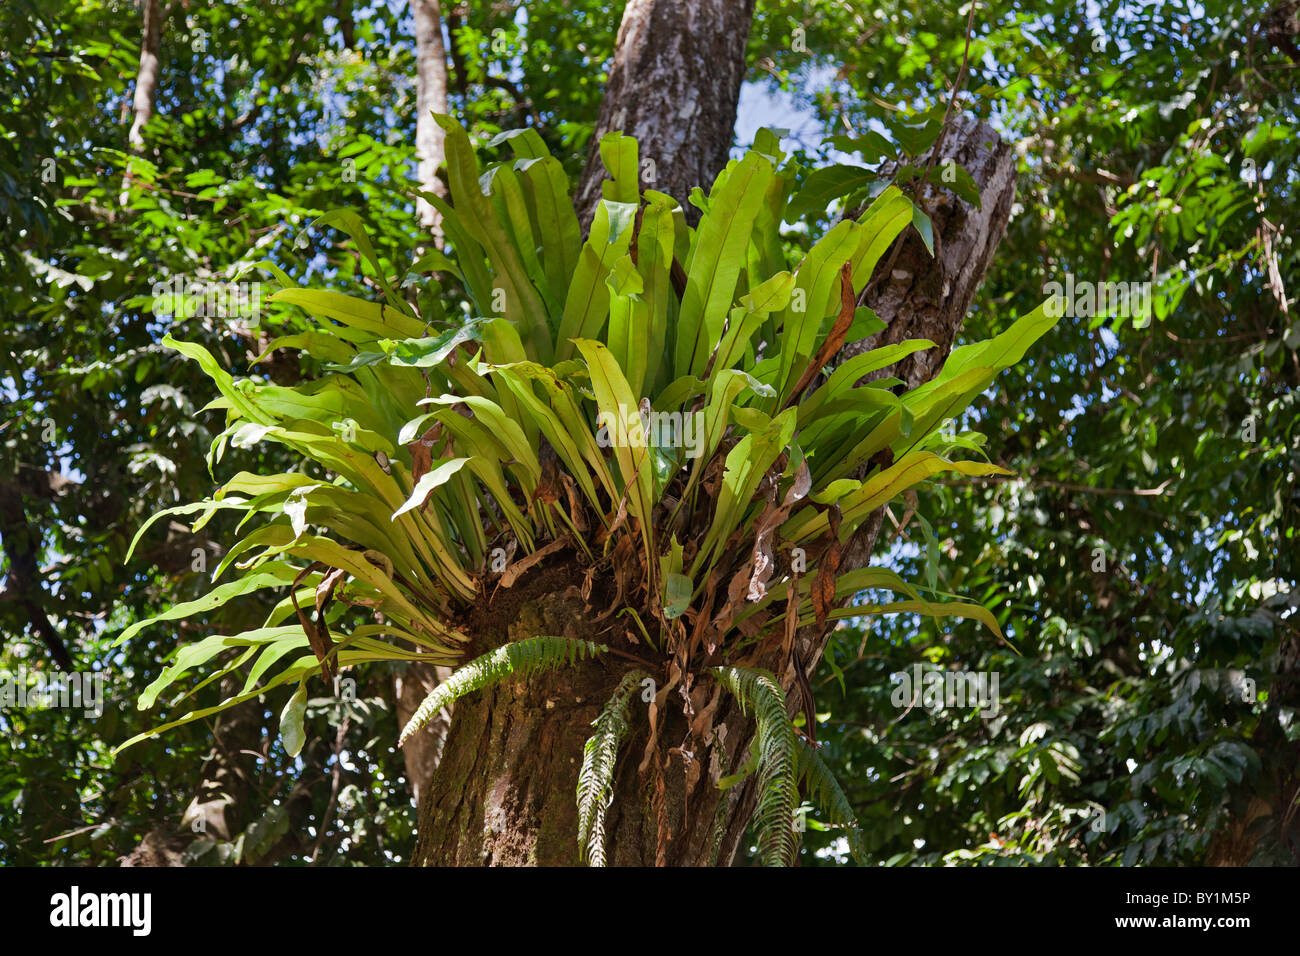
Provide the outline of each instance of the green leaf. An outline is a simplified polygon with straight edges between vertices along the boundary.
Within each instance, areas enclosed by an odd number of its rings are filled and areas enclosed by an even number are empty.
[[[256,689],[227,698],[217,705],[189,712],[174,720],[167,722],[160,726],[136,735],[111,750],[114,756],[145,740],[157,737],[171,729],[207,717],[250,699],[257,697],[276,686],[299,678],[319,668],[319,662],[313,653],[299,658],[283,671]]]
[[[612,178],[602,183],[602,194],[605,199],[621,203],[639,204],[640,200],[639,187],[639,176],[638,145],[636,139],[616,131],[604,134],[599,143],[599,151],[602,161]]]
[[[814,245],[798,268],[791,304],[783,311],[779,358],[780,367],[777,408],[783,405],[811,362],[822,337],[824,322],[839,311],[841,299],[841,270],[853,257],[862,244],[862,226],[848,219],[839,223]]]
[[[814,170],[808,175],[802,188],[786,207],[785,222],[795,222],[810,213],[822,215],[831,203],[876,182],[878,178],[876,173],[863,167],[844,165],[833,165]]]
[[[297,688],[281,712],[279,728],[282,744],[290,757],[297,757],[301,751],[306,739],[304,723],[307,700],[306,676],[299,683]]]
[[[117,647],[129,640],[146,627],[151,625],[184,618],[200,613],[212,611],[233,599],[256,590],[290,584],[300,571],[287,564],[277,562],[263,565],[255,572],[217,587],[202,597],[191,601],[180,603],[155,616],[132,624],[115,640],[112,646]]]
[[[852,279],[854,289],[859,290],[866,284],[877,264],[898,235],[912,219],[912,201],[895,186],[890,186],[882,192],[860,217],[862,242],[853,258]]]
[[[887,158],[893,158],[898,154],[894,144],[878,132],[868,131],[861,136],[851,137],[841,134],[830,137],[827,142],[836,149],[848,153],[858,153],[869,163],[875,163]]]
[[[742,160],[730,164],[718,177],[710,197],[709,211],[701,218],[687,267],[687,283],[677,321],[674,375],[702,375],[710,354],[721,337],[722,330],[751,241],[751,231],[773,173],[771,161],[751,150]]]
[[[840,499],[843,518],[840,530],[840,540],[845,542],[860,522],[879,506],[936,474],[943,472],[954,472],[969,476],[1012,473],[1004,469],[987,463],[967,461],[950,462],[930,452],[914,452],[905,456],[886,469],[870,477],[855,490]],[[789,520],[781,529],[782,537],[793,542],[815,536],[827,529],[829,523],[825,512],[814,513],[813,509],[806,509]]]
[[[511,675],[527,677],[541,670],[567,663],[571,665],[581,660],[595,657],[608,651],[608,647],[588,641],[551,636],[536,636],[514,641],[487,653],[461,666],[446,680],[436,686],[420,705],[402,730],[398,743],[400,747],[431,720],[441,709],[468,693],[494,684]]]
[[[646,376],[648,358],[651,348],[651,332],[649,311],[644,296],[645,284],[630,256],[624,256],[615,262],[606,279],[610,291],[609,324],[607,338],[608,346],[615,359],[624,371],[633,394],[640,396]]]
[[[462,227],[485,251],[493,269],[493,278],[504,297],[504,315],[516,325],[531,357],[546,362],[550,361],[554,348],[543,304],[524,267],[519,251],[513,244],[490,199],[482,194],[474,150],[464,129],[451,117],[435,113],[435,119],[445,132],[446,165],[450,190]]]
[[[598,336],[609,314],[610,292],[606,279],[615,262],[627,252],[633,233],[626,227],[635,213],[635,206],[603,200],[597,208],[587,242],[583,246],[566,295],[556,354],[557,361],[572,358],[575,346],[574,340]]]
[[[408,499],[392,516],[394,520],[409,511],[423,505],[431,492],[444,484],[468,462],[470,458],[453,458],[442,461],[419,479]]]
[[[909,157],[916,158],[930,148],[937,138],[942,127],[942,122],[932,119],[919,126],[911,125],[901,122],[887,122],[888,129]]]
[[[939,179],[944,186],[952,191],[959,197],[977,208],[981,208],[981,195],[977,184],[969,172],[963,166],[951,161],[941,164]]]
[[[292,288],[279,291],[268,297],[268,302],[296,305],[313,314],[337,321],[348,327],[360,330],[378,338],[420,338],[424,333],[426,324],[391,307],[331,291]]]
[[[629,707],[632,696],[642,681],[648,678],[644,671],[634,669],[623,676],[614,692],[592,725],[596,731],[584,744],[584,755],[577,786],[578,830],[577,836],[580,860],[589,860],[592,866],[603,866],[605,862],[604,817],[613,797],[613,784],[616,761],[621,744],[630,730]]]
[[[354,372],[361,368],[383,363],[401,367],[429,368],[441,365],[465,342],[482,341],[484,321],[480,319],[471,319],[463,325],[431,337],[410,338],[398,340],[384,339],[377,342],[380,352],[363,352],[346,364],[327,364],[327,369],[347,373]]]
[[[315,220],[312,225],[316,227],[331,225],[340,229],[353,239],[362,255],[373,269],[375,278],[391,306],[401,312],[408,312],[409,308],[393,288],[380,262],[359,214],[349,209],[342,208],[329,211]]]
[[[653,469],[649,453],[649,445],[638,412],[640,405],[612,354],[602,343],[579,338],[575,343],[586,361],[589,370],[598,408],[607,420],[618,425],[620,434],[613,436],[615,456],[625,489],[620,493],[627,495],[629,512],[640,524],[646,555],[655,553],[652,535],[652,509],[655,502]]]
[[[914,207],[912,221],[932,257],[934,256],[934,242],[933,225],[929,216],[918,207]]]

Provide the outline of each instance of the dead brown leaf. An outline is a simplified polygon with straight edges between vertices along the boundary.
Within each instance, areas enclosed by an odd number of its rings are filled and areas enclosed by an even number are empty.
[[[436,422],[422,436],[408,446],[412,456],[412,480],[413,484],[417,482],[430,470],[432,461],[432,449],[442,432],[442,422]]]
[[[300,572],[295,578],[290,591],[290,597],[301,625],[312,649],[319,661],[322,675],[327,682],[332,680],[332,669],[326,659],[329,649],[329,643],[325,636],[320,633],[316,626],[303,611],[297,600],[297,592],[304,577],[327,566],[319,562],[314,562]],[[317,597],[318,607],[320,606],[320,593],[318,585]]]
[[[811,590],[816,626],[819,631],[824,625],[827,617],[835,602],[835,585],[842,554],[842,546],[839,540],[839,529],[841,521],[841,512],[837,505],[832,504],[827,512],[830,528],[828,546],[819,563],[819,567]]]
[[[521,559],[508,567],[500,579],[499,586],[505,588],[510,588],[524,572],[549,556],[566,546],[572,544],[569,535],[564,535]]]
[[[786,407],[797,400],[808,386],[842,348],[848,331],[852,324],[855,312],[856,300],[852,285],[852,263],[845,263],[841,270],[841,309],[829,334],[811,363],[802,376],[786,403]]]

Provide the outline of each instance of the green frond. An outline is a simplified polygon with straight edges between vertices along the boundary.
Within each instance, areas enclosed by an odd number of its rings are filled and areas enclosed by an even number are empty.
[[[756,745],[758,760],[758,779],[759,797],[755,818],[758,827],[760,855],[766,866],[793,866],[797,849],[793,826],[795,810],[798,804],[796,772],[797,760],[797,736],[794,725],[787,712],[785,696],[774,676],[765,671],[736,667],[717,667],[713,672],[722,685],[735,696],[745,713],[753,712],[757,723]]]
[[[608,650],[606,646],[587,641],[553,636],[538,636],[507,644],[464,664],[427,696],[405,726],[399,738],[399,747],[425,725],[443,708],[466,694],[496,683],[511,675],[527,677],[541,670],[561,664],[573,664],[582,659],[591,658]]]
[[[585,742],[583,763],[579,775],[577,790],[578,816],[578,844],[580,858],[594,866],[605,866],[604,827],[605,813],[612,800],[612,788],[617,755],[622,742],[629,732],[629,706],[633,694],[647,676],[643,671],[635,670],[625,675],[593,724],[596,732]]]
[[[815,806],[824,812],[832,826],[845,829],[851,852],[858,862],[865,864],[866,856],[856,819],[847,797],[830,769],[823,760],[815,747],[803,738],[797,738],[797,777],[805,786],[806,793]]]

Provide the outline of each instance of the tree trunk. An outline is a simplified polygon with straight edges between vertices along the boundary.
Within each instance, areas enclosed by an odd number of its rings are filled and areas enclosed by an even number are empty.
[[[4,588],[0,591],[0,649],[4,646],[3,634],[22,634],[28,627],[42,639],[54,663],[63,671],[73,671],[74,665],[68,645],[50,620],[45,607],[45,591],[41,584],[39,561],[43,540],[40,529],[28,514],[24,501],[25,493],[39,499],[56,495],[68,480],[62,475],[18,463],[11,479],[0,480],[0,551],[8,561]]]
[[[419,838],[412,864],[427,866],[507,865],[578,865],[576,787],[591,724],[632,664],[610,657],[546,671],[525,680],[508,680],[457,702],[442,760],[419,810]],[[709,754],[688,762],[680,751],[663,760],[657,753],[646,774],[638,772],[648,738],[647,702],[633,697],[632,731],[621,748],[612,803],[606,818],[608,860],[615,865],[707,865],[717,857],[729,862],[736,849],[737,835],[716,849],[711,838],[719,798],[730,798],[729,809],[737,802],[738,790],[718,791],[716,780],[737,768],[736,755],[748,748],[747,719],[729,711],[716,725]],[[500,591],[476,621],[474,653],[532,636],[553,635],[599,641],[608,624],[593,620],[580,593],[581,574],[567,554],[536,570],[510,592]],[[685,740],[688,729],[674,690],[662,704],[661,742]],[[716,687],[699,686],[693,698],[698,712],[725,702]],[[659,840],[661,810],[668,841]]]
[[[159,54],[162,18],[158,0],[145,0],[143,14],[142,48],[133,101],[133,120],[128,139],[131,148],[138,152],[143,151],[145,145],[142,130],[154,113],[159,72]]]
[[[162,14],[158,0],[145,0],[143,8],[142,48],[132,105],[133,119],[128,136],[128,143],[133,153],[142,154],[146,148],[142,130],[154,114],[160,65],[159,57],[162,23]],[[132,163],[128,161],[119,195],[119,205],[125,207],[129,204],[135,177]]]
[[[1284,708],[1293,708],[1300,700],[1300,635],[1291,629],[1280,641],[1273,680],[1269,689],[1268,706],[1250,743],[1256,752],[1269,756],[1260,782],[1250,781],[1238,789],[1222,827],[1215,835],[1207,851],[1206,865],[1227,867],[1255,865],[1278,865],[1288,852],[1293,863],[1300,864],[1300,769],[1300,743],[1288,739],[1280,715]]]
[[[447,114],[449,76],[439,0],[413,0],[412,5],[417,50],[417,117],[416,150],[420,188],[445,199],[448,187],[436,173],[445,159],[445,133],[432,117],[434,113]],[[411,792],[418,804],[437,764],[450,718],[449,711],[442,711],[430,725],[415,736],[404,749],[404,761]],[[413,663],[395,678],[394,689],[398,726],[403,726],[430,691],[450,674],[450,669]],[[430,232],[436,245],[441,247],[442,233],[438,211],[427,200],[418,197],[416,210],[420,224]]]
[[[438,764],[451,719],[451,708],[446,708],[407,742],[403,749],[403,758],[411,793],[418,805]],[[430,692],[451,674],[451,669],[413,662],[394,677],[394,700],[398,726],[404,727]]]
[[[437,773],[421,801],[415,864],[577,863],[575,783],[590,725],[623,674],[604,661],[542,674],[526,683],[509,683],[458,701]],[[644,185],[677,196],[691,216],[696,210],[685,202],[693,186],[708,187],[726,162],[732,140],[754,0],[629,0],[624,12],[597,130],[575,204],[587,225],[594,212],[604,175],[597,147],[601,134],[619,129],[639,139]],[[535,572],[513,592],[502,595],[476,640],[480,653],[509,639],[548,633],[588,633],[593,627],[577,594],[575,581]],[[678,838],[668,858],[636,770],[637,760],[624,761],[608,823],[614,863],[700,862],[697,843]],[[649,775],[665,784],[658,808],[678,807],[711,822],[717,791],[701,773],[691,801],[685,801],[685,774]],[[659,703],[664,713],[663,740],[685,736],[680,709]],[[737,717],[734,730],[721,730],[719,752],[731,752],[749,742]],[[644,734],[625,743],[624,756],[645,745]],[[736,846],[724,847],[728,861]]]
[[[679,199],[692,222],[699,212],[687,202],[693,186],[707,188],[725,164],[733,138],[739,94],[746,68],[745,55],[755,0],[628,0],[617,37],[615,52],[588,161],[576,194],[576,202],[584,227],[589,225],[601,195],[600,184],[605,177],[598,150],[599,137],[610,131],[621,131],[638,139],[644,188],[653,188]]]
[[[630,665],[610,656],[604,660],[543,672],[525,681],[507,682],[458,702],[440,767],[420,809],[416,865],[538,865],[578,863],[576,785],[589,727]],[[748,752],[753,722],[710,682],[701,682],[690,695],[700,732],[691,735],[677,687],[657,700],[661,723],[658,746],[641,773],[649,726],[647,705],[634,698],[632,732],[620,751],[613,802],[606,819],[608,858],[614,865],[729,865],[740,845],[757,795],[751,782],[719,792],[716,781],[736,771]],[[911,386],[929,379],[940,367],[1006,225],[1014,190],[1014,156],[990,128],[971,122],[959,122],[950,135],[951,153],[968,167],[983,191],[983,209],[977,210],[936,187],[927,201],[935,225],[938,258],[932,260],[917,238],[905,235],[884,259],[863,300],[892,322],[878,337],[883,341],[925,336],[938,343],[939,359],[898,370]],[[580,592],[581,571],[555,558],[544,572],[534,572],[510,592],[499,592],[485,613],[492,617],[470,629],[477,639],[476,653],[522,637],[551,634],[600,640],[602,624],[594,623]],[[842,571],[866,564],[879,526],[879,512],[845,553]],[[808,628],[795,639],[809,676],[820,661],[828,634]],[[781,672],[776,661],[754,662],[777,672],[787,689],[794,683],[793,671]]]
[[[445,159],[444,132],[433,119],[433,112],[446,114],[448,104],[448,72],[439,0],[413,0],[412,7],[416,38],[417,60],[417,111],[416,154],[418,162],[418,178],[421,188],[442,197],[447,195],[446,187],[436,174]],[[440,238],[439,215],[431,204],[422,198],[417,201],[417,212],[421,225]]]

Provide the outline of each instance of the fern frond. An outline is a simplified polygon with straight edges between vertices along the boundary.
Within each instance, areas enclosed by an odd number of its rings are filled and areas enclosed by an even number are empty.
[[[406,725],[399,738],[399,747],[424,726],[443,708],[465,694],[496,683],[513,674],[526,677],[538,671],[564,663],[573,664],[581,659],[593,657],[608,650],[606,646],[587,641],[553,636],[538,636],[507,644],[462,665],[445,681],[438,685],[424,700]]]
[[[716,866],[729,821],[731,812],[734,807],[734,794],[728,792],[756,769],[756,747],[751,742],[750,755],[738,771],[719,780],[717,786],[721,792],[716,805],[710,839],[709,866]]]
[[[604,827],[605,813],[612,800],[612,787],[616,760],[621,743],[629,731],[629,707],[631,696],[647,675],[643,671],[635,670],[625,675],[593,724],[595,732],[585,743],[584,756],[577,787],[579,857],[593,866],[605,866]]]
[[[850,803],[831,770],[822,759],[815,747],[802,738],[797,738],[797,779],[805,784],[807,793],[812,802],[827,815],[828,822],[835,827],[845,829],[851,852],[860,865],[866,865],[865,852],[857,822]]]
[[[759,850],[765,865],[782,866],[793,865],[797,848],[794,832],[794,814],[797,804],[797,734],[786,708],[785,696],[775,678],[766,671],[735,667],[721,667],[712,669],[717,678],[737,699],[744,713],[754,712],[757,725],[758,782],[759,796],[755,817],[759,833]]]

